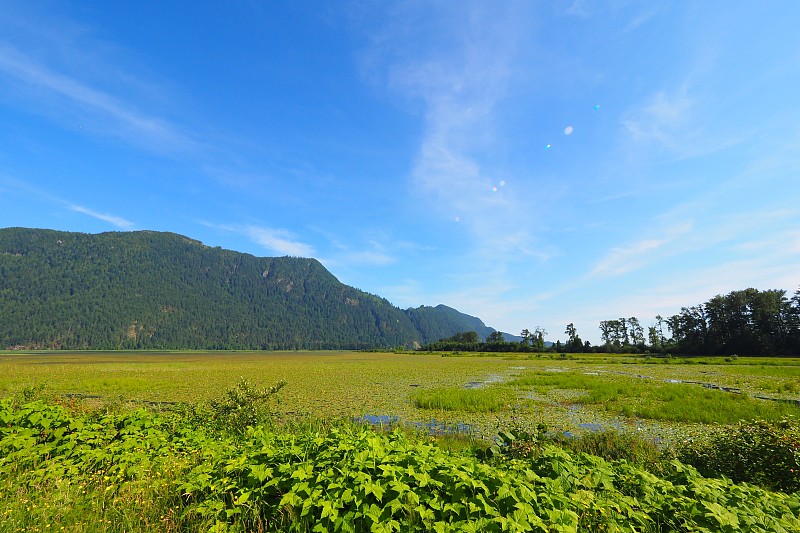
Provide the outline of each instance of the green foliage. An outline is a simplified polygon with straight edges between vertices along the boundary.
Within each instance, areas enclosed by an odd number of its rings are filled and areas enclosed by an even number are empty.
[[[778,419],[798,412],[797,406],[784,402],[771,402],[752,398],[746,394],[727,392],[684,383],[668,383],[632,377],[581,374],[570,372],[534,372],[513,380],[508,384],[519,387],[533,387],[540,391],[555,389],[570,389],[587,392],[573,401],[587,405],[597,405],[610,412],[624,416],[677,422],[734,424],[740,421],[761,418]]]
[[[580,531],[797,531],[800,527],[800,497],[700,476],[695,469],[674,461],[661,478],[623,461],[609,461],[587,454],[572,454],[548,444],[532,459],[497,458],[487,462],[471,456],[449,453],[432,444],[410,440],[403,432],[377,433],[364,427],[344,426],[289,433],[250,427],[241,438],[216,436],[181,419],[137,411],[121,415],[74,415],[62,408],[35,402],[16,407],[8,399],[0,402],[0,507],[5,508],[2,529],[44,530],[46,520],[72,531],[487,531],[575,532]]]
[[[498,387],[487,387],[470,389],[458,388],[441,388],[418,391],[413,400],[416,407],[423,409],[472,412],[494,412],[506,409],[513,400],[513,393],[509,389]]]
[[[684,462],[692,465],[706,476],[725,476],[736,482],[748,482],[772,489],[793,492],[800,492],[800,424],[795,418],[786,418],[778,421],[767,421],[761,420],[742,423],[735,427],[721,429],[699,442],[684,442],[678,449],[678,457]]]
[[[673,457],[672,451],[661,447],[653,441],[632,433],[610,430],[595,432],[586,432],[576,436],[567,436],[549,431],[547,426],[540,423],[533,431],[516,427],[499,432],[491,445],[480,452],[477,456],[487,458],[502,457],[531,460],[537,458],[547,446],[554,445],[576,454],[584,453],[612,461],[624,460],[654,473],[663,473]]]
[[[45,385],[42,383],[36,384],[38,385],[27,386],[20,389],[16,396],[15,400],[19,403],[28,403],[40,398],[42,394],[45,389]]]
[[[545,445],[553,442],[546,425],[539,423],[533,432],[517,426],[501,431],[495,436],[491,445],[477,453],[477,457],[484,459],[490,459],[500,457],[519,459],[520,458],[531,458],[539,454]]]
[[[680,313],[664,319],[657,315],[657,327],[651,329],[650,348],[658,352],[676,351],[683,354],[700,354],[731,355],[730,362],[735,361],[738,354],[763,356],[800,354],[800,290],[789,300],[785,290],[760,290],[749,288],[724,295],[718,295],[703,304],[682,308]],[[625,351],[630,348],[624,326],[625,318],[618,321],[602,321],[600,327],[608,351]],[[671,338],[667,339],[664,333],[664,324],[671,331]],[[621,320],[623,337],[619,335],[619,328],[615,327]],[[643,341],[634,351],[644,351]]]
[[[211,400],[210,405],[212,420],[222,429],[239,434],[244,433],[248,427],[267,424],[272,421],[273,413],[273,401],[277,401],[277,393],[286,385],[286,381],[280,381],[273,386],[261,389],[256,388],[244,378],[241,378],[235,387],[227,391],[224,397],[220,400]]]
[[[586,432],[576,438],[564,439],[559,439],[558,445],[575,453],[585,453],[601,457],[609,461],[624,460],[643,468],[649,472],[658,473],[663,472],[672,454],[671,450],[663,448],[651,439],[644,438],[635,433],[612,430],[595,432]]]

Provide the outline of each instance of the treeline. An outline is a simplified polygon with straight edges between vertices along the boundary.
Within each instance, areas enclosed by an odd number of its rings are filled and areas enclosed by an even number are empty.
[[[637,317],[621,318],[601,321],[599,326],[602,344],[594,345],[581,339],[573,323],[566,325],[567,341],[550,345],[543,340],[547,332],[537,327],[532,334],[527,328],[521,332],[522,340],[518,342],[505,342],[501,334],[489,336],[485,342],[480,342],[474,332],[461,333],[425,346],[428,351],[542,352],[652,353],[659,354],[710,355],[789,355],[800,356],[800,289],[790,299],[785,290],[760,290],[750,288],[725,295],[718,295],[703,304],[682,308],[680,313],[667,318],[657,315],[653,324],[645,327]]]
[[[723,295],[718,295],[703,304],[682,308],[680,313],[666,318],[656,315],[654,324],[648,327],[646,334],[636,318],[610,320],[601,322],[600,327],[603,346],[607,351],[646,351],[666,353],[726,355],[740,354],[749,355],[800,355],[800,290],[796,291],[793,297],[789,298],[785,290],[770,290],[762,291],[750,288]]]
[[[473,331],[458,333],[452,337],[440,339],[439,341],[424,346],[423,350],[430,351],[457,351],[480,352],[542,352],[556,348],[545,342],[544,337],[546,331],[538,327],[533,334],[524,329],[521,334],[522,340],[518,342],[514,341],[506,341],[502,332],[494,331],[486,337],[485,341],[481,341],[477,332]]]

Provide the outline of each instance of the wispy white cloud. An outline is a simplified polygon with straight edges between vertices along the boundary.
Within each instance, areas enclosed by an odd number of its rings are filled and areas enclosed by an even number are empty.
[[[538,318],[550,333],[549,340],[564,339],[564,326],[571,322],[575,324],[581,337],[594,343],[600,342],[598,326],[601,320],[635,316],[646,326],[653,325],[656,314],[665,317],[678,313],[681,308],[704,303],[713,296],[750,287],[762,289],[783,289],[792,294],[800,284],[800,250],[794,247],[795,241],[792,246],[776,249],[758,248],[758,252],[736,259],[727,258],[705,266],[695,266],[690,273],[677,269],[656,272],[645,285],[624,284],[624,290],[587,290],[586,283],[577,283],[553,292],[543,293],[540,298],[535,295],[518,300],[520,309],[511,313],[505,313],[499,308],[497,316],[498,323],[523,325],[518,318],[527,314]],[[581,305],[564,305],[560,302],[579,302]],[[538,302],[535,306],[530,304],[530,299]],[[545,310],[536,316],[537,308]],[[687,262],[696,262],[693,257]]]
[[[297,257],[316,258],[316,253],[314,247],[298,239],[296,234],[290,230],[251,224],[219,224],[197,219],[197,223],[212,229],[244,236],[254,243],[274,254]]]
[[[656,264],[670,257],[687,256],[700,253],[713,247],[721,246],[720,250],[745,252],[760,250],[765,261],[770,256],[776,264],[785,264],[787,258],[774,255],[779,251],[783,256],[788,251],[798,249],[798,231],[783,229],[799,217],[796,210],[775,207],[717,215],[713,203],[692,200],[672,208],[660,216],[654,217],[651,227],[643,229],[645,236],[630,243],[614,246],[596,262],[582,282],[598,278],[607,278],[621,276]],[[721,258],[717,262],[723,265],[726,260]]]
[[[327,267],[333,269],[356,269],[360,267],[379,267],[391,265],[397,262],[397,258],[381,249],[353,250],[348,249],[340,249],[336,252],[319,259]]]
[[[596,264],[590,275],[595,276],[615,276],[627,273],[641,267],[648,262],[647,256],[651,254],[666,244],[668,240],[646,239],[628,246],[622,247],[616,247],[610,250],[608,254]]]
[[[429,286],[417,279],[410,278],[393,285],[383,285],[378,292],[396,305],[404,308],[422,305],[434,305],[442,304],[452,307],[464,313],[481,318],[488,326],[500,329],[510,324],[514,325],[509,333],[517,334],[524,327],[528,327],[537,320],[534,315],[538,309],[537,303],[525,298],[502,298],[498,297],[511,289],[511,282],[493,281],[483,284],[469,284],[459,288],[452,288],[443,289]],[[516,328],[517,323],[525,324],[517,332]]]
[[[297,240],[296,235],[290,231],[283,229],[277,229],[259,226],[244,226],[240,230],[256,243],[273,252],[283,255],[299,257],[315,257],[315,251],[312,246]]]
[[[47,100],[54,98],[66,103],[68,107],[74,107],[71,115],[82,116],[97,126],[103,133],[118,136],[136,145],[145,145],[150,149],[160,151],[182,151],[196,148],[197,143],[177,127],[166,120],[139,110],[135,105],[113,96],[109,93],[91,86],[72,75],[54,70],[36,59],[7,44],[0,43],[0,73],[23,84],[24,97],[30,100],[38,96]],[[50,102],[45,102],[40,111],[48,106]]]
[[[676,222],[671,220],[674,215],[670,214],[662,217],[658,223],[663,226],[654,231],[659,237],[646,237],[627,245],[616,246],[612,248],[597,262],[588,275],[587,279],[598,277],[610,277],[619,276],[647,266],[664,256],[664,249],[691,232],[694,226],[691,220],[681,220]]]
[[[620,316],[637,316],[644,322],[651,322],[657,313],[666,316],[679,312],[680,308],[701,304],[717,294],[724,294],[749,287],[755,287],[761,289],[782,289],[793,292],[800,283],[796,262],[775,262],[773,257],[754,256],[750,258],[724,262],[693,270],[690,276],[684,273],[662,274],[652,285],[604,298],[593,305],[589,305],[573,310],[576,316],[581,316],[581,320],[591,323],[596,327],[600,319],[613,318],[608,313],[616,313]]]
[[[134,226],[134,223],[123,218],[106,213],[101,213],[79,205],[73,204],[69,204],[68,207],[73,211],[84,214],[102,221],[107,222],[119,228],[128,229]]]
[[[591,14],[592,11],[590,3],[585,0],[568,0],[567,2],[563,1],[558,4],[560,12],[566,15],[584,18],[588,18]]]
[[[623,33],[630,32],[636,30],[645,24],[656,16],[658,12],[656,8],[650,8],[650,10],[642,13],[636,14],[630,21],[623,31]]]
[[[641,142],[655,142],[671,148],[675,147],[677,142],[676,136],[689,124],[696,103],[689,94],[688,85],[684,84],[674,92],[659,91],[651,95],[648,101],[643,105],[631,111],[623,121],[623,125],[634,141]]]
[[[367,226],[360,231],[342,231],[338,233],[326,228],[316,226],[311,229],[326,240],[328,245],[328,251],[320,259],[327,267],[346,270],[364,267],[383,267],[397,263],[404,254],[417,253],[425,249],[416,243],[403,240],[396,240],[391,233],[382,229],[377,229]]]
[[[349,253],[336,259],[339,261],[344,261],[351,265],[360,265],[383,266],[395,263],[396,259],[392,256],[384,252],[373,250],[367,250],[365,251]]]
[[[23,193],[27,195],[33,196],[52,204],[66,208],[72,211],[77,212],[108,223],[120,228],[127,229],[135,226],[135,223],[124,218],[113,214],[99,212],[81,205],[75,204],[53,192],[41,188],[26,181],[4,174],[0,174],[0,184],[4,184],[11,190]]]
[[[375,266],[384,266],[392,264],[396,262],[397,258],[388,251],[387,247],[382,240],[378,240],[372,239],[366,243],[366,249],[358,250],[353,250],[348,246],[344,246],[337,257],[337,261],[345,262],[350,266],[358,266],[362,265]],[[397,248],[402,247],[402,244],[392,247]]]
[[[395,93],[411,101],[422,104],[423,132],[410,176],[410,189],[418,200],[434,207],[439,216],[459,222],[475,240],[474,250],[496,260],[503,255],[498,249],[537,254],[534,236],[537,217],[524,205],[521,180],[515,183],[508,169],[496,159],[496,147],[502,144],[504,135],[497,112],[498,105],[504,102],[520,61],[520,51],[530,34],[530,14],[524,2],[492,6],[473,2],[425,9],[423,18],[415,4],[408,4],[374,34],[375,48],[361,64],[370,80],[379,79]]]
[[[800,254],[800,230],[790,229],[789,230],[781,231],[768,234],[757,240],[749,240],[740,243],[734,246],[733,250],[747,253],[793,255]]]
[[[709,155],[741,144],[756,132],[745,128],[738,128],[734,131],[714,128],[715,116],[718,112],[720,96],[707,94],[698,88],[710,75],[704,71],[711,69],[702,63],[713,61],[706,59],[698,59],[699,64],[679,82],[671,84],[672,88],[655,90],[643,101],[633,105],[620,119],[624,134],[621,139],[622,146],[638,157],[650,157],[660,151],[668,155],[668,160],[685,160]],[[656,158],[649,161],[660,161]]]
[[[540,295],[544,305],[555,308],[546,316],[550,324],[573,322],[582,330],[581,336],[596,341],[598,321],[621,316],[637,316],[646,324],[657,314],[664,316],[677,313],[681,307],[701,304],[713,296],[748,287],[786,289],[792,291],[800,282],[800,234],[797,229],[798,210],[784,207],[779,203],[769,207],[719,215],[711,205],[690,201],[654,218],[652,226],[643,230],[644,237],[627,244],[614,247],[595,263],[586,276],[559,285]],[[649,280],[644,284],[628,281],[638,269],[643,273],[638,279]],[[624,290],[600,289],[597,284],[598,280]],[[575,301],[580,298],[581,306],[560,306],[559,301]],[[515,318],[509,314],[509,322]]]

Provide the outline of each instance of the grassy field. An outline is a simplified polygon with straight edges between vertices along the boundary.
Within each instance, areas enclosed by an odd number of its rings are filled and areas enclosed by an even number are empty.
[[[605,356],[464,356],[407,353],[293,352],[63,353],[0,353],[0,416],[0,531],[163,532],[198,531],[607,531],[800,531],[800,479],[797,375],[800,359],[663,359]],[[365,415],[363,419],[408,421],[410,427],[374,430],[348,421]],[[463,433],[430,436],[426,428],[456,428]],[[755,419],[774,420],[738,426],[737,421]]]
[[[280,393],[279,412],[285,417],[308,415],[323,418],[347,418],[368,415],[419,423],[436,422],[468,424],[478,436],[489,436],[500,427],[514,425],[531,427],[541,424],[572,433],[608,427],[644,432],[658,439],[669,440],[677,434],[700,432],[709,424],[729,424],[757,418],[771,419],[800,414],[796,402],[800,400],[800,360],[781,358],[659,358],[608,355],[460,356],[434,354],[347,352],[144,352],[26,353],[0,353],[0,398],[39,387],[44,397],[89,404],[129,404],[155,402],[194,402],[215,398],[242,378],[263,387],[284,379],[288,384]]]

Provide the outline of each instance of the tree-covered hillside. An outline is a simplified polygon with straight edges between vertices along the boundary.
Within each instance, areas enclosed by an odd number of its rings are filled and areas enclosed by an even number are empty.
[[[446,337],[445,331],[453,331],[457,332],[472,331],[476,332],[481,339],[486,338],[496,330],[486,326],[480,319],[466,315],[452,308],[442,305],[434,307],[424,306],[407,310],[408,314],[424,338],[434,341]]]
[[[0,229],[0,348],[110,349],[141,348],[196,349],[318,349],[388,347],[421,344],[483,325],[479,320],[445,307],[403,311],[381,298],[342,284],[315,259],[283,257],[265,258],[207,246],[181,235],[148,231],[87,234],[23,228]]]

